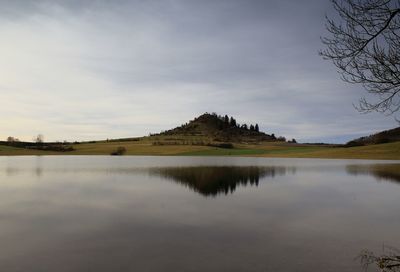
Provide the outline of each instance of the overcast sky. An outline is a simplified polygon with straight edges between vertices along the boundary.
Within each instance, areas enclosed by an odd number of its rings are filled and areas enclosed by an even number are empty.
[[[320,36],[324,35],[324,15],[331,12],[331,3],[327,0],[290,1],[286,0],[225,0],[95,1],[35,1],[1,0],[0,5],[0,121],[0,139],[11,136],[30,141],[35,134],[42,133],[46,140],[85,140],[140,136],[175,127],[205,112],[233,115],[239,123],[258,123],[261,130],[305,142],[312,141],[342,142],[398,125],[394,119],[377,113],[360,114],[352,107],[364,93],[362,87],[346,84],[340,80],[335,68],[330,62],[322,60],[318,53],[321,48]]]

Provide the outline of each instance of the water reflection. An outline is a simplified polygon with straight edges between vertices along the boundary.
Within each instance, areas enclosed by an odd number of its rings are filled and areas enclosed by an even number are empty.
[[[33,168],[22,167],[5,167],[5,174],[10,177],[20,174],[32,174],[40,177],[43,175],[59,175],[72,174],[81,176],[99,174],[103,176],[114,175],[124,175],[133,176],[147,174],[151,176],[172,180],[204,196],[216,196],[220,194],[229,194],[234,192],[238,186],[258,186],[260,179],[267,177],[273,178],[276,176],[282,176],[288,173],[295,174],[297,168],[294,166],[203,166],[189,166],[173,167],[169,166],[163,167],[125,167],[121,166],[105,167],[86,166],[81,168],[78,167],[74,168],[65,167],[47,168],[42,167],[38,162]]]
[[[258,186],[260,179],[266,177],[274,177],[277,175],[281,176],[286,174],[288,168],[276,166],[264,167],[248,166],[244,167],[230,166],[198,166],[196,167],[170,167],[150,168],[149,171],[150,175],[155,175],[175,181],[184,185],[196,192],[206,196],[216,196],[219,194],[227,194],[232,193],[236,190],[237,186]],[[291,173],[295,171],[295,168],[290,168]]]
[[[390,181],[398,183],[400,183],[400,164],[371,164],[367,165],[347,165],[346,168],[347,172],[352,175],[370,175],[375,177],[376,179],[381,180],[381,179]]]
[[[30,168],[16,167],[6,167],[4,171],[7,176],[13,176],[23,174],[32,174],[40,177],[45,174],[48,175],[57,174],[61,175],[70,173],[77,174],[90,174],[113,175],[134,175],[139,173],[143,173],[147,172],[147,168],[135,167],[87,167],[72,169],[67,167],[63,168],[47,168],[40,166]]]
[[[33,173],[35,176],[40,177],[43,175],[44,169],[42,163],[42,158],[39,156],[37,156],[34,163],[27,169],[18,165],[14,165],[16,164],[9,165],[4,168],[4,171],[7,176],[14,176],[19,174],[22,172],[26,172]],[[2,169],[0,167],[0,174]]]
[[[399,246],[400,213],[400,187],[386,182],[376,184],[373,172],[381,178],[399,180],[393,173],[400,168],[391,161],[392,166],[371,166],[382,162],[338,160],[300,160],[218,157],[196,158],[184,157],[86,157],[60,156],[56,157],[0,157],[0,242],[3,249],[0,255],[0,271],[14,272],[25,271],[57,272],[160,271],[243,271],[250,272],[267,271],[282,272],[335,271],[346,272],[361,271],[359,261],[354,259],[364,247],[378,253],[384,243]],[[360,183],[357,174],[364,175]],[[233,192],[229,197],[222,197]]]

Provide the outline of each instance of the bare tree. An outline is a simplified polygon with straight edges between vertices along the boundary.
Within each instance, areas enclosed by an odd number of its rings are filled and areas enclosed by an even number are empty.
[[[44,136],[42,134],[38,134],[38,135],[34,137],[34,142],[36,142],[38,144],[42,144],[44,141]]]
[[[360,84],[365,88],[368,93],[373,94],[374,98],[361,97],[359,105],[355,107],[361,112],[375,111],[390,114],[397,112],[400,108],[400,0],[331,0],[334,8],[341,22],[337,22],[327,17],[326,27],[331,36],[323,37],[322,41],[326,48],[319,53],[326,59],[331,60],[338,69],[342,79],[346,82]]]

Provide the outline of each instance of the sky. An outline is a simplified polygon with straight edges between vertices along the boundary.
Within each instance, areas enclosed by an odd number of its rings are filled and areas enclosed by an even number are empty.
[[[342,143],[354,138],[398,126],[393,116],[386,116],[378,113],[360,114],[353,106],[365,93],[362,87],[342,82],[333,64],[317,55],[323,47],[319,38],[325,35],[325,15],[333,13],[330,0],[166,0],[108,1],[64,0],[12,1],[0,0],[0,141],[11,135],[22,140],[31,140],[37,134],[43,134],[46,141],[98,140],[103,139],[143,136],[178,126],[205,112],[214,112],[235,117],[239,123],[258,123],[261,131],[296,139],[300,142],[321,142]]]

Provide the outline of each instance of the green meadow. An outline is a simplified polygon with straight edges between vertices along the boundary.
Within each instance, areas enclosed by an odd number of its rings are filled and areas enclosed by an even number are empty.
[[[124,147],[126,151],[123,155],[153,155],[200,156],[243,156],[266,157],[307,158],[360,159],[381,159],[396,160],[400,159],[400,142],[389,143],[354,147],[348,147],[324,145],[318,145],[298,144],[279,142],[239,143],[233,144],[233,148],[221,148],[213,146],[208,146],[207,139],[181,138],[144,137],[133,140],[109,141],[102,141],[86,143],[72,144],[74,150],[65,152],[47,151],[12,147],[4,145],[0,145],[0,155],[6,156],[27,155],[109,155],[119,147]]]

